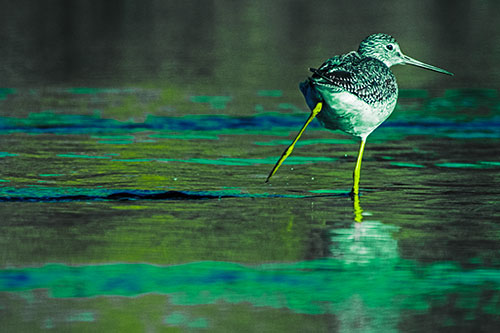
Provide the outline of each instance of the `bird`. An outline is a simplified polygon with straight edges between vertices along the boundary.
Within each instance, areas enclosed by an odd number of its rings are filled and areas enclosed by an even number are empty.
[[[337,55],[327,60],[318,68],[310,68],[312,75],[298,85],[311,112],[309,117],[300,130],[293,141],[278,160],[266,179],[266,184],[284,161],[292,152],[296,143],[311,121],[316,117],[322,126],[330,130],[340,130],[345,133],[360,139],[360,146],[353,174],[353,185],[350,195],[359,195],[359,184],[361,168],[361,163],[367,137],[391,115],[395,108],[398,97],[398,87],[396,79],[390,68],[395,65],[402,64],[407,64],[450,75],[455,75],[446,70],[419,61],[403,54],[397,41],[390,35],[383,33],[375,33],[362,40],[357,51],[352,51],[342,55]]]

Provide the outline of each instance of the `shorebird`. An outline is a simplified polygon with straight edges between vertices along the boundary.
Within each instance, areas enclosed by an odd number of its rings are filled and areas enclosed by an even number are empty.
[[[361,142],[353,174],[353,180],[352,195],[358,195],[361,163],[367,137],[392,114],[397,102],[398,90],[396,79],[390,69],[391,65],[408,64],[450,75],[454,75],[443,69],[421,62],[403,54],[398,44],[394,38],[386,34],[379,33],[368,36],[361,42],[357,51],[352,51],[346,54],[335,56],[327,60],[317,69],[311,68],[312,76],[303,82],[299,86],[308,106],[311,110],[311,114],[289,147],[284,151],[267,178],[266,183],[274,175],[283,162],[291,153],[296,143],[311,121],[316,117],[325,128],[332,130],[340,130],[346,133],[359,138]]]

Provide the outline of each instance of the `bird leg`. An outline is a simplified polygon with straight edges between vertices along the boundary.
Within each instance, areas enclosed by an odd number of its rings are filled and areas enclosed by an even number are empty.
[[[309,117],[293,141],[290,145],[283,153],[279,160],[277,162],[268,176],[266,180],[266,184],[269,181],[272,176],[276,173],[278,169],[284,161],[292,152],[296,143],[299,139],[304,131],[309,124],[316,116],[321,110],[322,108],[322,102],[318,102],[314,109],[312,110],[310,115]]]
[[[365,137],[362,137],[357,159],[356,164],[353,175],[353,187],[351,192],[352,193],[350,194],[355,196],[359,195],[359,183],[360,177],[361,165],[366,139]]]
[[[360,200],[359,195],[355,195],[354,197],[353,195],[353,203],[354,217],[354,221],[357,222],[361,223],[363,219],[363,214],[362,216],[363,211],[360,204]]]

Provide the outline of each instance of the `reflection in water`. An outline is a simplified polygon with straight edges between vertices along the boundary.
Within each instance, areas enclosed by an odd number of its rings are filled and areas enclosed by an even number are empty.
[[[420,265],[413,261],[399,257],[397,241],[391,235],[399,229],[374,220],[361,223],[355,222],[350,227],[332,230],[332,241],[331,256],[327,258],[290,263],[279,263],[256,265],[244,265],[226,262],[195,262],[181,265],[161,266],[145,264],[117,264],[72,266],[53,264],[29,268],[4,269],[0,271],[0,291],[19,294],[46,288],[50,298],[57,299],[124,296],[133,297],[149,293],[168,295],[170,304],[195,306],[202,305],[222,306],[226,303],[250,303],[254,307],[285,308],[297,314],[337,314],[343,332],[360,325],[365,330],[385,331],[397,328],[399,318],[404,312],[425,315],[434,305],[444,303],[443,295],[454,294],[458,299],[461,312],[453,314],[460,317],[467,316],[472,320],[478,319],[481,314],[500,314],[495,304],[499,296],[500,271],[493,269],[472,269],[465,272],[456,264],[443,262],[426,265]],[[101,317],[97,300],[88,310],[90,319]],[[485,299],[481,298],[486,289],[494,296]],[[9,301],[3,300],[3,307],[9,306]],[[37,299],[37,293],[32,293],[30,297]]]
[[[175,265],[165,265],[113,263],[96,265],[83,265],[47,264],[37,267],[3,268],[0,272],[0,310],[15,306],[19,314],[42,310],[49,303],[60,310],[47,312],[44,318],[37,320],[47,327],[59,327],[64,324],[91,323],[102,329],[108,319],[120,320],[121,316],[107,310],[106,302],[118,302],[131,306],[140,300],[154,306],[159,315],[146,320],[155,327],[170,326],[188,328],[209,328],[216,330],[226,316],[238,318],[238,307],[245,303],[251,313],[275,311],[298,315],[320,316],[325,315],[334,316],[338,331],[349,332],[355,330],[388,332],[397,330],[406,318],[426,318],[427,322],[435,321],[436,307],[451,306],[451,310],[438,319],[451,325],[466,319],[474,324],[500,315],[497,303],[500,299],[500,270],[492,268],[464,269],[455,262],[437,262],[425,264],[400,257],[398,242],[393,235],[401,229],[364,216],[359,196],[353,196],[354,221],[343,226],[329,229],[331,247],[328,256],[311,260],[248,265],[225,261],[196,261]],[[282,226],[288,235],[296,225],[289,223]],[[198,311],[207,307],[213,309],[202,316]],[[154,297],[164,297],[158,305],[150,299]],[[291,199],[264,197],[265,201]],[[221,200],[230,204],[233,199],[226,197]],[[295,198],[292,200],[312,200],[312,198]],[[75,306],[85,301],[85,308]],[[418,320],[414,327],[424,327]],[[453,304],[449,305],[449,296],[454,298]],[[241,197],[247,200],[256,200],[252,197]]]

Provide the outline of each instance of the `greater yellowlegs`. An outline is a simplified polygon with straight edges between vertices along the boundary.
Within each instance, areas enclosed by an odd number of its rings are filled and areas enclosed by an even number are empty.
[[[266,182],[274,175],[282,163],[291,153],[296,143],[310,122],[317,116],[321,124],[326,128],[332,130],[340,130],[355,137],[359,137],[361,142],[354,172],[352,194],[358,196],[361,162],[367,137],[390,116],[396,105],[398,94],[398,87],[395,77],[389,67],[399,64],[409,64],[450,75],[454,75],[447,71],[431,65],[423,63],[403,54],[398,44],[394,38],[386,34],[379,33],[368,36],[360,44],[358,50],[330,58],[318,69],[310,69],[313,75],[300,84],[300,89],[304,96],[307,104],[311,110],[311,114],[291,144],[284,152],[268,176]]]

